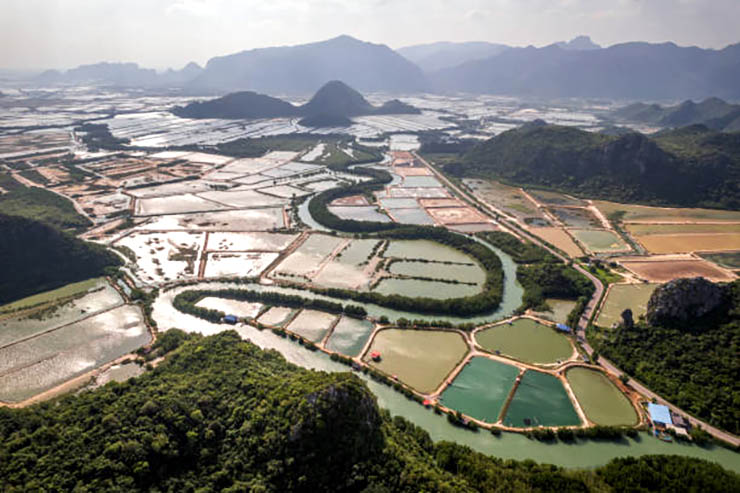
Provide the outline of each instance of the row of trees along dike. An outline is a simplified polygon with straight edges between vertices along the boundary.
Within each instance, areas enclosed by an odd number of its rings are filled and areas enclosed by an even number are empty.
[[[173,306],[179,311],[216,323],[220,321],[226,314],[222,311],[196,306],[199,301],[206,297],[216,297],[240,301],[257,302],[268,305],[283,306],[294,308],[305,308],[346,315],[355,318],[364,318],[367,314],[363,307],[355,305],[343,305],[339,303],[318,299],[313,299],[273,292],[261,292],[245,289],[227,288],[229,289],[205,290],[193,290],[180,293],[173,299]]]
[[[332,297],[373,304],[397,310],[429,314],[461,316],[472,316],[490,312],[497,308],[503,296],[503,283],[504,277],[500,259],[493,251],[476,241],[460,234],[451,232],[444,228],[428,226],[415,226],[367,221],[360,221],[340,218],[331,212],[328,207],[330,203],[339,198],[355,195],[368,195],[375,191],[379,190],[392,181],[391,175],[384,170],[362,167],[352,167],[347,164],[334,166],[334,170],[369,178],[369,180],[347,186],[331,189],[320,193],[311,199],[308,208],[313,219],[322,225],[336,231],[359,234],[365,238],[377,238],[393,240],[414,240],[419,239],[430,240],[456,249],[475,258],[486,271],[486,279],[481,292],[472,296],[448,299],[442,299],[393,295],[384,295],[374,292],[360,292],[346,289],[330,288],[309,288],[312,292]]]

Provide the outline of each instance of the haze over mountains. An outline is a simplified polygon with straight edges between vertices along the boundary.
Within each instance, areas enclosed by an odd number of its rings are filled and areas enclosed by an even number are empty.
[[[204,69],[192,63],[180,70],[160,73],[131,64],[99,64],[83,66],[66,72],[47,71],[36,80],[40,83],[77,83],[89,81],[124,87],[177,87],[192,93],[222,93],[247,90],[270,94],[311,94],[329,80],[341,80],[361,91],[378,91],[404,93],[425,91],[481,93],[549,98],[566,97],[588,97],[640,100],[701,99],[711,97],[740,100],[740,44],[731,45],[721,50],[681,47],[671,43],[654,44],[641,42],[625,43],[602,48],[585,36],[539,48],[531,46],[522,48],[483,42],[455,43],[444,42],[406,47],[395,51],[384,45],[364,42],[348,36],[340,36],[326,41],[300,45],[262,48],[211,58]]]

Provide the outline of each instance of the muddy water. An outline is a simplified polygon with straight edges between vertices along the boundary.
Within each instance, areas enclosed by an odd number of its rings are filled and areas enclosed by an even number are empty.
[[[560,380],[550,374],[529,370],[524,374],[505,415],[503,421],[506,425],[516,427],[543,426],[569,426],[582,424]]]

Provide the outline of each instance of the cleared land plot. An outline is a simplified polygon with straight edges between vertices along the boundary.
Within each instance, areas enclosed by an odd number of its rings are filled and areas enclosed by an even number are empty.
[[[431,176],[418,175],[416,176],[413,175],[409,176],[405,176],[403,181],[400,186],[404,188],[425,188],[429,187],[438,188],[443,186],[435,177]]]
[[[137,215],[156,215],[211,211],[227,209],[227,207],[190,194],[184,195],[175,195],[167,197],[157,197],[142,199],[138,199],[136,206]]]
[[[475,210],[469,207],[447,207],[443,208],[429,208],[425,211],[434,218],[438,222],[442,224],[459,224],[482,223],[487,222],[487,218]]]
[[[505,425],[515,427],[556,426],[573,426],[580,425],[580,420],[573,406],[561,381],[549,374],[530,370],[525,372],[509,406],[503,421]]]
[[[449,264],[423,262],[403,261],[396,261],[390,267],[389,271],[393,274],[420,277],[426,277],[438,279],[457,280],[467,282],[471,282],[481,285],[485,282],[485,271],[477,264],[471,265]]]
[[[598,425],[608,426],[633,425],[637,422],[637,415],[629,400],[619,390],[603,373],[585,368],[571,368],[566,374],[566,378],[587,418]]]
[[[336,325],[326,345],[327,349],[341,353],[347,356],[354,357],[359,356],[374,328],[372,323],[366,320],[361,320],[345,316],[342,316],[341,320]]]
[[[315,274],[323,260],[327,257],[344,241],[343,239],[326,235],[312,234],[300,247],[281,262],[273,273],[278,276],[296,276],[310,279]]]
[[[332,323],[336,320],[337,316],[335,315],[319,311],[306,309],[301,311],[288,326],[287,329],[313,342],[318,343],[325,337]]]
[[[412,198],[382,198],[378,200],[382,207],[389,209],[394,208],[419,208],[419,204],[417,200]]]
[[[595,253],[599,253],[621,251],[625,251],[630,249],[628,245],[617,235],[611,231],[601,230],[582,230],[574,229],[570,231],[578,241],[582,243],[588,250]]]
[[[657,224],[629,223],[624,227],[630,234],[637,235],[685,234],[740,233],[740,224],[736,223],[726,223],[722,224],[714,223],[686,224]]]
[[[423,259],[440,262],[453,262],[476,265],[476,261],[471,257],[453,248],[428,240],[393,240],[390,243],[383,256],[389,258],[393,257],[404,259]]]
[[[361,195],[352,195],[354,196],[343,197],[336,199],[330,203],[331,206],[365,206],[369,205],[369,204],[365,196]]]
[[[237,190],[233,191],[215,191],[203,193],[198,196],[230,207],[238,208],[263,207],[282,205],[288,203],[282,198],[274,197],[252,190]]]
[[[463,181],[473,192],[478,197],[486,203],[490,204],[508,214],[521,219],[533,217],[544,220],[544,217],[539,209],[518,188],[505,185],[495,181],[471,179],[464,179]]]
[[[0,315],[0,346],[4,346],[51,329],[75,322],[86,316],[114,307],[124,301],[116,290],[103,280],[98,280],[88,292],[81,291],[76,294],[81,296],[74,296],[58,303],[43,304],[31,309]]]
[[[164,281],[194,277],[197,273],[197,265],[205,237],[205,233],[195,232],[174,231],[165,233],[151,232],[136,232],[119,240],[116,244],[128,247],[135,253],[137,265],[141,273],[142,280],[147,282]]]
[[[731,251],[740,249],[740,233],[729,233],[725,234],[667,234],[645,235],[636,235],[635,239],[641,243],[650,253],[658,254],[669,253],[677,253],[727,251]]]
[[[545,326],[530,319],[522,318],[509,323],[500,324],[475,333],[475,341],[483,348],[491,352],[499,351],[503,354],[519,360],[531,363],[548,364],[555,363],[559,360],[567,360],[573,353],[573,349],[566,336],[557,332],[552,328]]]
[[[520,370],[514,366],[482,357],[473,357],[441,395],[440,402],[445,406],[482,421],[494,424],[498,419],[504,403]]]
[[[258,318],[258,322],[270,326],[278,326],[282,327],[294,312],[294,309],[286,307],[272,307]]]
[[[586,202],[577,198],[560,193],[542,190],[527,190],[528,193],[540,203],[548,205],[581,206],[587,205]]]
[[[195,306],[221,311],[228,315],[230,314],[238,317],[255,318],[259,313],[263,305],[259,303],[248,302],[215,297],[206,297],[199,301]]]
[[[666,208],[635,205],[630,205],[601,201],[593,201],[593,204],[607,216],[616,212],[622,211],[625,213],[621,219],[625,222],[734,222],[740,222],[740,211],[730,211],[707,209],[673,208]]]
[[[419,207],[420,208],[411,208],[391,209],[387,210],[390,215],[396,222],[404,224],[421,225],[431,225],[435,224],[434,220],[424,209]]]
[[[126,194],[139,198],[163,197],[168,196],[204,192],[209,190],[210,186],[207,182],[199,180],[184,181],[143,188],[130,189],[126,190]]]
[[[401,197],[424,198],[443,198],[450,197],[446,189],[442,187],[415,188],[395,187],[387,189],[387,196],[392,197]]]
[[[601,224],[598,220],[588,209],[581,208],[550,207],[549,211],[568,227],[573,228],[588,228],[601,227]]]
[[[564,252],[571,257],[579,257],[585,254],[584,253],[581,248],[577,245],[567,233],[561,229],[556,227],[531,227],[530,232],[545,241],[553,245]]]
[[[709,262],[697,259],[696,260],[634,261],[624,260],[620,261],[621,265],[643,279],[654,282],[667,282],[674,279],[686,277],[704,277],[716,282],[721,281],[730,281],[734,279],[732,275]]]
[[[145,230],[189,230],[212,231],[262,231],[285,227],[282,208],[263,208],[259,209],[190,214],[186,215],[176,215],[157,217],[138,228]]]
[[[389,278],[383,278],[375,287],[372,291],[386,295],[399,295],[411,297],[422,297],[440,299],[445,299],[471,296],[481,292],[481,286],[462,284],[457,284],[435,281],[429,281],[413,279]]]
[[[11,346],[0,349],[0,400],[7,402],[18,402],[29,398],[114,359],[130,352],[149,342],[150,336],[146,329],[139,309],[132,306],[123,306]]]
[[[434,392],[451,371],[458,365],[467,352],[468,348],[461,335],[457,333],[443,331],[387,329],[377,333],[368,352],[363,358],[371,365],[390,375],[396,375],[398,379],[424,394]],[[382,359],[378,362],[373,362],[369,355],[374,352],[379,352]]]
[[[703,254],[701,256],[706,259],[719,265],[725,268],[732,269],[740,269],[740,252],[729,252],[725,253],[721,253]]]
[[[89,291],[97,287],[101,287],[108,282],[101,278],[94,278],[87,280],[69,284],[59,288],[27,297],[5,305],[0,306],[0,313],[52,302],[56,300],[73,296]]]
[[[652,294],[660,284],[614,284],[610,288],[595,323],[599,326],[608,328],[622,322],[621,313],[628,308],[632,311],[634,320],[637,320],[640,315],[644,315],[647,310],[647,304]]]
[[[442,198],[440,199],[419,199],[419,203],[425,208],[446,207],[460,207],[466,205],[461,201],[454,198]]]
[[[387,223],[391,221],[390,217],[378,211],[376,206],[328,206],[329,211],[342,219],[362,221],[381,222]]]
[[[226,252],[222,253],[209,253],[204,273],[204,277],[249,277],[261,275],[269,265],[278,258],[279,253],[252,252]]]
[[[538,312],[533,312],[533,314],[541,318],[558,323],[566,323],[568,316],[575,306],[577,302],[570,300],[566,300],[549,298],[545,300],[551,309],[550,311]]]
[[[253,250],[277,252],[281,251],[288,247],[299,236],[296,234],[286,234],[259,232],[247,232],[231,233],[214,232],[209,235],[208,245],[207,246],[208,250],[231,251],[248,251]]]
[[[284,199],[289,199],[293,197],[299,197],[311,194],[311,193],[300,188],[289,186],[291,185],[278,185],[259,189],[260,192],[274,196]]]

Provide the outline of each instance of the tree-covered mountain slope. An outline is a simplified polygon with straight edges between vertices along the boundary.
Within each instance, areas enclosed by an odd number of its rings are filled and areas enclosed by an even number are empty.
[[[705,127],[695,126],[668,132],[650,138],[638,133],[610,136],[537,121],[498,135],[476,146],[463,155],[459,161],[446,167],[447,171],[456,175],[496,178],[516,184],[550,188],[583,196],[623,202],[637,202],[667,205],[712,207],[734,209],[740,207],[740,134],[712,132]]]
[[[40,292],[56,288],[74,282],[103,275],[108,268],[120,265],[121,261],[117,256],[99,245],[83,241],[44,223],[21,217],[0,214],[0,297],[0,304],[2,304]]]
[[[113,383],[96,390],[20,410],[0,408],[0,483],[2,491],[122,491],[277,492],[302,491],[382,492],[621,491],[626,487],[679,492],[688,487],[705,491],[738,491],[738,476],[706,461],[665,456],[618,460],[596,471],[567,471],[553,466],[497,460],[451,443],[433,443],[426,432],[408,422],[380,410],[366,386],[355,375],[314,372],[289,364],[275,351],[263,351],[231,331],[205,338],[172,330],[160,336],[154,351],[173,350],[156,369],[126,383]]]

